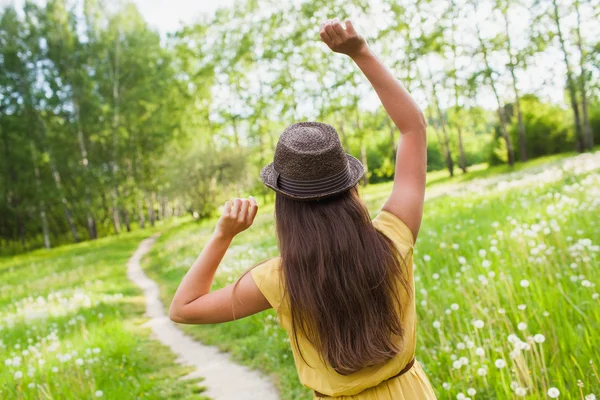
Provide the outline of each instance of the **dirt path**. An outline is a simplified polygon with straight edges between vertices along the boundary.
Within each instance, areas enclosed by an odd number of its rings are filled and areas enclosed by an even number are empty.
[[[142,289],[146,300],[146,314],[151,319],[148,323],[159,341],[170,348],[178,357],[177,362],[187,366],[193,366],[196,370],[188,376],[195,377],[199,376],[204,378],[201,384],[208,389],[203,394],[216,400],[274,400],[278,399],[278,394],[270,381],[258,372],[232,362],[227,354],[219,351],[216,347],[204,345],[185,335],[167,316],[159,296],[159,286],[145,274],[140,265],[141,258],[150,250],[156,240],[157,235],[143,241],[128,262],[128,278]]]

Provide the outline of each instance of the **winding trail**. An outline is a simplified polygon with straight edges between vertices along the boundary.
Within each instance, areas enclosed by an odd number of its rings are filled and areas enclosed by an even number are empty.
[[[227,354],[219,351],[216,347],[203,345],[183,333],[166,315],[159,295],[160,293],[158,285],[145,274],[141,267],[140,262],[142,258],[153,246],[159,235],[155,235],[147,239],[143,240],[129,261],[127,274],[130,280],[142,289],[146,300],[146,315],[151,319],[148,323],[159,341],[170,348],[178,357],[176,361],[183,365],[195,367],[195,371],[188,375],[189,378],[200,377],[205,378],[200,384],[208,389],[203,394],[215,400],[277,400],[279,397],[272,383],[258,372],[232,362]]]

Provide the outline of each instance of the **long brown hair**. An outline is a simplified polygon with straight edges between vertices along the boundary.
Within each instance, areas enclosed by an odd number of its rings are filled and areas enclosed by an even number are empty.
[[[275,205],[276,226],[282,262],[282,279],[291,310],[292,330],[296,347],[299,331],[319,350],[322,357],[334,370],[343,375],[348,375],[370,366],[382,363],[394,357],[401,349],[404,334],[398,282],[410,293],[404,262],[398,250],[392,241],[373,227],[367,209],[360,199],[356,187],[333,198],[307,202],[296,201],[277,194]]]

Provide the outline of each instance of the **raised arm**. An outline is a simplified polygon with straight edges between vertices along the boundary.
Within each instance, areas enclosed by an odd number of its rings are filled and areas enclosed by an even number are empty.
[[[345,20],[345,28],[337,18],[324,22],[321,26],[320,36],[332,51],[350,56],[371,83],[388,114],[401,133],[397,152],[393,190],[383,209],[397,216],[408,226],[416,240],[422,218],[426,177],[427,157],[426,146],[426,123],[423,113],[412,97],[402,85],[383,64],[369,48],[364,38],[356,32],[350,20]]]

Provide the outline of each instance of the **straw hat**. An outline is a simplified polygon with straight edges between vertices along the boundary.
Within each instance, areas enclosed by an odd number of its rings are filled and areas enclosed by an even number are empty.
[[[269,164],[262,169],[260,175],[264,184],[278,193],[290,198],[298,200],[316,200],[328,197],[344,192],[356,185],[364,174],[364,169],[359,160],[345,153],[336,130],[330,125],[317,122],[300,122],[287,127],[280,137],[275,151],[274,162]]]

